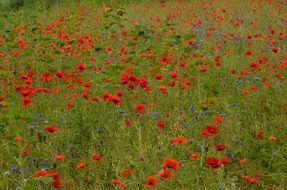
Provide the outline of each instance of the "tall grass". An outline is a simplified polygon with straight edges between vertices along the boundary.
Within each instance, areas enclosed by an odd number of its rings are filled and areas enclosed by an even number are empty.
[[[38,7],[50,9],[51,8],[54,6],[58,5],[61,3],[63,3],[63,0],[2,0],[0,4],[0,8],[5,11],[14,11],[25,8],[40,8]]]

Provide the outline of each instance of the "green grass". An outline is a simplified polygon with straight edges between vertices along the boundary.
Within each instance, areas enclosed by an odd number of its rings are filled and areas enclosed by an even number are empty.
[[[0,173],[0,189],[46,190],[53,189],[53,176],[35,177],[35,173],[40,170],[57,171],[62,189],[120,189],[125,187],[112,184],[111,180],[118,179],[130,189],[145,189],[146,177],[155,176],[161,170],[164,159],[169,158],[177,160],[180,166],[178,170],[166,169],[172,173],[172,179],[168,180],[157,177],[155,188],[161,190],[177,189],[181,190],[200,189],[287,189],[287,154],[286,147],[287,97],[286,68],[280,68],[286,58],[286,25],[284,15],[286,8],[284,1],[275,1],[271,4],[256,1],[251,4],[247,1],[234,2],[228,1],[185,1],[179,2],[171,1],[164,3],[145,1],[140,2],[92,1],[85,0],[80,2],[67,1],[48,7],[42,2],[31,6],[27,3],[13,11],[7,10],[1,12],[0,49]],[[228,157],[229,163],[216,169],[207,168],[206,161],[208,157]],[[218,134],[204,139],[201,134],[209,124],[218,127]],[[32,101],[31,105],[23,106],[24,94],[22,90],[34,91],[28,96]],[[172,144],[173,139],[184,136],[188,143]],[[241,176],[250,176],[259,181],[255,184],[249,184]],[[134,107],[138,104],[145,104],[144,113],[137,113]],[[133,171],[125,178],[120,176],[123,170],[129,168]],[[54,133],[48,133],[46,127],[53,125],[59,129]],[[55,161],[54,157],[58,154],[65,154],[65,161]],[[105,101],[103,95],[107,92],[112,94],[114,99]],[[224,123],[216,123],[214,119],[218,115],[224,119]],[[216,150],[216,144],[224,144],[226,148],[221,151]],[[82,71],[78,69],[78,62],[83,62],[86,68]],[[197,159],[191,161],[190,156],[196,152],[200,155]],[[98,162],[91,158],[95,153],[102,158]],[[163,121],[167,124],[162,128],[157,126],[157,121]],[[259,65],[260,70],[250,66],[254,61]],[[161,60],[167,57],[171,58],[171,63],[165,63]],[[76,166],[83,161],[87,165],[81,169]],[[243,21],[239,26],[234,25],[236,18]],[[160,80],[154,79],[156,74],[160,74],[164,77]],[[126,74],[129,78],[127,85],[122,80]],[[57,75],[58,70],[65,73],[61,79]],[[247,50],[252,50],[252,56],[245,55]],[[273,47],[279,47],[277,54],[272,51]],[[170,72],[177,74],[177,78],[172,78]],[[207,72],[199,71],[206,65]],[[73,103],[73,107],[68,110],[68,103]],[[220,64],[214,60],[220,55]],[[21,48],[20,38],[26,46]],[[166,86],[167,92],[158,90]],[[131,126],[126,125],[127,120],[132,122]],[[3,2],[3,7],[8,6],[8,2]],[[271,27],[276,34],[270,34]],[[121,100],[119,104],[114,103],[117,99]],[[107,51],[108,46],[112,48],[111,52]],[[176,82],[173,87],[169,82]],[[256,85],[256,90],[249,90]],[[16,56],[15,51],[21,52]],[[266,88],[267,82],[271,87]],[[259,132],[263,132],[262,139]],[[268,60],[265,64],[263,58]]]

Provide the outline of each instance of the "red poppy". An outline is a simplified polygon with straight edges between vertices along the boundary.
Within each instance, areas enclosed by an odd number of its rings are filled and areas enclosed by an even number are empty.
[[[251,184],[249,185],[254,184],[258,184],[259,183],[259,179],[258,178],[254,178],[249,176],[242,176],[242,180],[246,181],[247,183],[248,181],[248,184]]]
[[[125,184],[121,184],[120,187],[122,189],[126,189],[128,186]]]
[[[59,130],[58,129],[57,127],[53,125],[48,125],[50,126],[47,126],[45,130],[50,133],[53,133]]]
[[[22,105],[25,107],[31,104],[32,103],[32,99],[28,97],[24,97],[26,98],[23,98]]]
[[[279,65],[279,68],[282,69],[287,68],[287,60],[282,61]]]
[[[167,158],[165,159],[164,160],[164,161],[161,167],[165,169],[166,168],[170,168],[176,170],[180,169],[179,168],[179,163],[178,161],[174,159]]]
[[[277,139],[278,138],[273,135],[270,135],[268,139],[270,140],[268,141],[276,141]]]
[[[178,74],[176,72],[172,71],[169,73],[169,74],[171,78],[175,79],[178,78]]]
[[[158,170],[157,177],[165,178],[164,179],[170,180],[173,176],[172,172],[171,172],[168,170],[160,170],[159,172]]]
[[[111,180],[111,183],[115,185],[117,185],[121,184],[120,180],[118,179],[115,179]]]
[[[242,164],[246,164],[248,160],[246,159],[248,158],[244,158],[238,161],[240,162],[238,163]]]
[[[277,47],[273,47],[272,50],[275,54],[276,53],[279,51],[279,48]]]
[[[100,161],[101,160],[101,156],[99,154],[96,154],[92,155],[92,160],[96,161]]]
[[[77,164],[76,167],[78,169],[84,169],[86,166],[87,165],[83,162],[81,162]]]
[[[264,138],[264,134],[263,131],[258,131],[257,130],[256,135],[259,139],[263,139]]]
[[[205,128],[205,130],[209,131],[207,132],[213,135],[217,135],[218,133],[218,128],[215,126],[211,125],[207,125]]]
[[[219,151],[221,151],[225,149],[225,145],[223,144],[217,144],[216,146],[216,150]]]
[[[246,55],[251,56],[252,55],[252,51],[251,50],[247,50],[245,53]]]
[[[167,87],[163,85],[159,85],[158,89],[160,90],[162,94],[166,94],[167,92]]]
[[[86,70],[86,66],[81,62],[78,62],[76,66],[78,70],[82,72]]]
[[[132,172],[132,169],[128,168],[126,169],[125,169],[121,172],[120,176],[124,178],[128,177],[126,176],[132,174],[133,170]]]
[[[42,177],[48,174],[49,173],[45,170],[39,170],[41,171],[36,171],[34,175],[36,177]]]
[[[201,139],[202,138],[206,138],[212,135],[206,130],[204,130],[200,132]]]
[[[144,185],[145,188],[155,188],[156,184],[156,177],[154,176],[148,176],[146,179],[147,181]]]
[[[208,69],[207,68],[205,64],[201,64],[200,67],[200,72],[207,72]]]
[[[157,121],[157,127],[162,128],[164,128],[166,124],[166,122],[161,120]]]
[[[218,160],[219,164],[220,166],[220,164],[227,165],[229,162],[229,158],[224,156],[225,157],[222,157]]]
[[[224,121],[223,117],[219,115],[218,115],[214,117],[214,123],[217,124],[222,124]]]
[[[54,177],[53,175],[53,182],[52,183],[55,188],[61,189],[61,184],[59,175],[55,175]]]
[[[195,152],[196,153],[192,153],[190,157],[191,160],[194,160],[198,158],[199,157],[199,153]]]
[[[65,160],[65,155],[63,154],[57,154],[56,156],[55,154],[54,160],[57,161],[61,161]]]
[[[144,113],[144,111],[145,105],[143,104],[137,104],[137,106],[136,104],[134,108],[136,112],[140,113]]]
[[[157,80],[160,80],[164,77],[162,75],[158,73],[159,74],[156,74],[154,78]]]
[[[72,102],[67,102],[66,107],[68,109],[70,109],[74,107],[74,103]]]
[[[105,48],[106,52],[111,52],[112,51],[112,47],[110,46],[108,46]]]
[[[111,98],[113,99],[111,101],[116,105],[120,105],[121,101],[120,97],[116,95],[113,95]]]
[[[188,144],[189,143],[187,139],[185,137],[181,136],[177,138],[171,140],[171,144]]]
[[[213,169],[216,169],[220,167],[219,160],[216,158],[212,157],[208,157],[207,159],[206,157],[206,167]]]
[[[7,101],[7,98],[3,97],[0,96],[0,102]]]
[[[128,119],[125,119],[124,122],[124,124],[128,127],[132,126],[132,120]]]

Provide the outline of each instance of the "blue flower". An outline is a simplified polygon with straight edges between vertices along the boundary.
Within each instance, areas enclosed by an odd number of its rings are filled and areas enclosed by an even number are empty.
[[[233,157],[233,151],[229,149],[228,151],[227,149],[226,155],[229,157]]]
[[[103,129],[101,128],[97,128],[97,132],[100,133],[104,132],[103,131]]]
[[[19,168],[16,166],[12,166],[11,170],[14,172],[19,173]]]
[[[188,109],[188,112],[191,113],[195,112],[197,110],[192,106],[191,105]]]
[[[231,107],[233,107],[237,106],[237,103],[236,102],[232,102],[231,105]]]

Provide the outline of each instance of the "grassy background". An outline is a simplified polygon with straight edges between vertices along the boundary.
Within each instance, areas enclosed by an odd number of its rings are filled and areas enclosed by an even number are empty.
[[[3,5],[13,11],[2,12],[1,31],[4,41],[0,49],[7,57],[11,64],[1,65],[1,95],[7,97],[9,101],[0,103],[8,108],[1,108],[0,131],[1,138],[0,159],[1,166],[0,189],[51,189],[51,178],[34,179],[34,172],[46,168],[57,170],[61,173],[61,181],[65,189],[121,189],[111,184],[111,180],[118,177],[123,169],[132,168],[134,173],[122,182],[127,184],[129,189],[143,189],[146,176],[153,175],[159,170],[164,158],[170,157],[179,160],[181,167],[174,174],[174,179],[167,181],[158,179],[157,190],[176,189],[182,190],[199,189],[287,189],[286,110],[282,105],[287,104],[287,80],[280,80],[274,75],[270,74],[269,69],[276,68],[286,55],[286,40],[277,41],[277,45],[282,49],[277,54],[273,53],[269,41],[260,38],[253,41],[253,57],[246,56],[245,51],[249,49],[247,36],[259,33],[269,35],[268,26],[273,25],[275,30],[284,32],[286,27],[280,22],[287,7],[280,7],[261,2],[254,2],[258,12],[254,15],[251,10],[249,1],[226,1],[215,1],[212,5],[204,4],[207,10],[201,10],[203,0],[192,3],[168,2],[164,8],[158,2],[146,3],[108,2],[114,6],[112,12],[108,15],[103,12],[102,1],[83,1],[75,4],[70,0],[49,7],[46,3],[36,3],[29,1],[16,10],[16,6],[3,1]],[[19,75],[34,69],[33,87],[60,88],[60,94],[50,94],[40,93],[33,96],[33,103],[27,107],[21,107],[21,95],[14,90],[17,84],[23,82]],[[137,77],[144,73],[154,90],[148,94],[138,87],[132,90],[124,86],[119,86],[119,75],[129,66]],[[177,71],[181,80],[192,80],[192,87],[181,91],[179,83],[174,87],[168,87],[168,92],[165,96],[158,91],[158,85],[168,85],[170,71]],[[220,136],[203,139],[199,135],[205,125],[212,123],[214,115],[222,115],[225,119],[224,124],[219,125]],[[50,72],[53,77],[58,70],[78,73],[71,81],[65,82],[55,77],[54,81],[41,81],[37,79],[46,72]],[[213,157],[228,156],[231,162],[228,166],[213,170],[205,168],[205,157]],[[94,103],[81,97],[82,84],[75,82],[77,76],[92,83],[89,94],[100,98],[100,103]],[[117,107],[112,103],[105,103],[102,99],[102,94],[107,91],[115,93],[119,89],[124,90],[121,107]],[[98,39],[91,51],[76,49],[82,35],[90,35]],[[260,71],[252,70],[249,63],[263,55],[262,50],[268,51],[264,54],[272,65]],[[166,49],[173,53],[172,59],[188,64],[188,68],[179,68],[177,64],[163,65],[158,63],[158,57],[167,56]],[[212,7],[218,10],[228,7],[223,24],[215,23],[209,11]],[[9,55],[10,51],[18,50],[17,39],[21,36],[28,46],[19,57]],[[81,59],[75,55],[70,57],[60,52],[60,47],[71,45],[82,55]],[[251,187],[240,178],[244,175],[260,176],[260,184]],[[190,36],[191,24],[185,20],[196,18],[194,14],[199,15],[203,25],[195,28],[197,32]],[[59,20],[60,16],[65,16],[64,24],[59,26],[52,34],[44,34],[46,27]],[[136,63],[122,62],[117,54],[122,45],[129,49],[127,59]],[[144,116],[138,117],[134,110],[134,104],[145,103],[148,109]],[[171,145],[170,140],[179,136],[184,136],[192,141],[186,145]],[[151,48],[156,56],[152,59],[140,59],[139,54]],[[231,50],[235,52],[222,57],[222,67],[217,67],[212,63],[217,55],[222,55]],[[45,127],[51,124],[58,126],[60,130],[54,134],[45,133]],[[87,70],[82,73],[74,67],[80,59],[86,64]],[[257,85],[257,91],[245,96],[241,91],[253,85]],[[158,120],[166,120],[167,126],[162,133],[155,125]],[[21,25],[27,26],[25,35],[13,31],[14,27]],[[221,152],[216,151],[212,143],[224,143],[227,148]],[[198,72],[201,60],[207,64],[209,71],[205,73]],[[61,153],[66,155],[66,161],[53,161],[54,155]],[[102,154],[102,159],[99,163],[92,161],[90,156],[95,153]],[[239,27],[234,27],[231,21],[239,17],[245,22]],[[31,155],[23,158],[20,154],[27,146],[32,150]],[[188,44],[186,38],[198,41],[198,47],[193,49]],[[76,164],[83,161],[87,163],[87,168],[80,170],[76,169]],[[188,157],[195,152],[200,152],[200,159],[192,161]],[[66,110],[66,101],[73,101],[75,105],[74,109]],[[209,27],[217,28],[210,38],[205,35]],[[241,70],[249,70],[251,74],[238,79]],[[124,8],[125,13],[123,17],[117,17],[117,8]],[[153,80],[156,73],[161,73],[165,78],[161,81]],[[272,84],[268,90],[263,88],[263,78]],[[126,127],[123,121],[128,118],[133,121],[132,127]],[[14,138],[18,135],[24,138],[23,143],[15,143]],[[264,131],[264,139],[260,140],[256,136],[257,131]],[[58,34],[71,36],[71,41],[58,38]],[[254,29],[248,24],[256,18],[258,27]],[[113,49],[112,55],[103,50],[110,45]],[[181,10],[182,16],[166,21]],[[268,141],[269,135],[275,135],[278,141]],[[223,44],[222,49],[210,50],[217,44]],[[238,160],[248,158],[247,164],[241,165]],[[224,45],[222,33],[230,37]],[[127,37],[119,35],[124,30],[129,30]],[[106,65],[105,60],[115,60],[114,64]],[[231,34],[239,35],[239,40],[231,38]],[[102,71],[96,72],[93,68],[102,66]],[[67,88],[67,83],[75,85],[75,89]],[[236,70],[237,75],[230,75],[230,69]],[[102,81],[107,78],[111,79],[110,84]],[[277,73],[286,76],[286,70],[282,71]],[[96,61],[90,61],[89,57],[95,57]],[[191,57],[191,53],[197,53],[196,57]],[[45,140],[40,139],[41,135],[45,135]],[[118,38],[110,37],[116,33]],[[137,36],[139,41],[132,41]],[[192,105],[194,112],[189,111]],[[3,175],[6,171],[11,175]],[[16,166],[18,171],[12,170]]]

